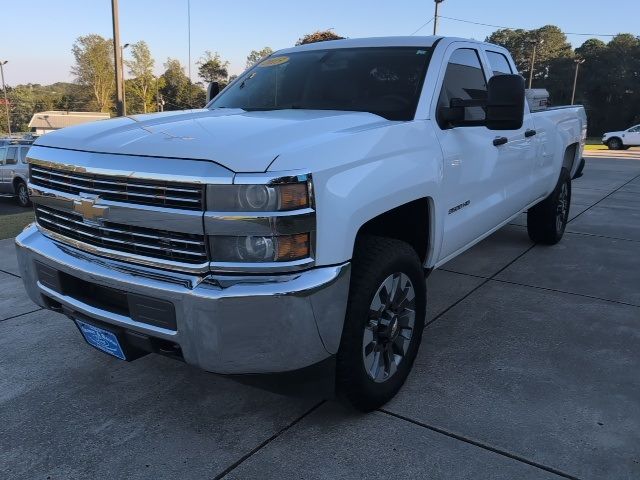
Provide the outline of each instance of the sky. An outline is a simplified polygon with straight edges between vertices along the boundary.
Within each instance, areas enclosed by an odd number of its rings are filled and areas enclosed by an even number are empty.
[[[340,35],[353,38],[375,36],[410,35],[433,16],[434,4],[433,0],[273,0],[269,1],[251,0],[190,0],[191,22],[191,72],[193,81],[198,81],[196,61],[205,50],[218,51],[223,58],[230,61],[230,73],[239,73],[244,69],[246,58],[250,51],[268,46],[275,50],[291,46],[303,35],[317,30],[332,29]],[[73,63],[71,48],[77,36],[95,33],[112,38],[111,0],[0,0],[3,21],[0,30],[0,60],[10,61],[5,67],[6,84],[37,83],[43,84],[73,80],[70,70]],[[549,24],[556,24],[566,32],[603,34],[630,33],[640,36],[640,0],[610,0],[606,2],[591,0],[443,0],[439,15],[475,22],[509,27],[530,29]],[[162,65],[168,57],[178,58],[186,67],[189,57],[187,0],[119,0],[121,43],[147,42],[156,61],[156,75],[163,71]],[[483,40],[497,28],[440,18],[438,34]],[[573,35],[567,37],[575,48],[591,36]],[[433,27],[430,23],[415,34],[430,35]],[[611,37],[591,35],[606,41]]]

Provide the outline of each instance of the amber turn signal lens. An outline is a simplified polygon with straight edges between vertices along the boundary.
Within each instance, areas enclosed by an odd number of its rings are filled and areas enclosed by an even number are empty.
[[[303,234],[289,235],[276,237],[277,239],[277,248],[276,261],[292,261],[310,257],[310,236],[308,232]]]
[[[292,210],[309,207],[309,197],[306,183],[298,183],[294,184],[278,185],[278,189],[280,201],[279,210]]]

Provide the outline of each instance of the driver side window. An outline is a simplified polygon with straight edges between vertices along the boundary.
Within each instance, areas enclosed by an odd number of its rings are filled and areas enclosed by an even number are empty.
[[[450,101],[455,98],[465,100],[487,100],[487,83],[477,51],[469,48],[462,48],[454,51],[450,58],[448,63],[438,101],[438,112],[440,107],[450,107]],[[465,107],[465,121],[481,123],[485,120],[485,109],[481,107]],[[438,117],[438,123],[441,128],[445,128],[447,123]]]
[[[640,132],[640,125],[633,127],[628,130],[629,133],[636,133]]]

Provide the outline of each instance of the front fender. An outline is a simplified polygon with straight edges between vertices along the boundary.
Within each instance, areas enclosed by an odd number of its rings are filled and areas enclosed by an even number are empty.
[[[308,159],[313,174],[316,203],[317,226],[316,241],[316,264],[321,265],[337,264],[351,259],[356,236],[361,226],[371,219],[394,208],[417,199],[428,197],[433,206],[437,200],[442,177],[442,152],[429,120],[417,120],[410,122],[390,122],[387,126],[346,135],[324,145],[318,146],[306,152],[299,152],[302,158]],[[278,158],[274,165],[278,170],[301,166],[288,158]],[[439,230],[437,225],[431,225],[431,232]],[[429,251],[438,251],[432,243]]]

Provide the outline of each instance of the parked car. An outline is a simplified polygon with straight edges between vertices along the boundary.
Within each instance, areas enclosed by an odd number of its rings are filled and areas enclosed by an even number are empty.
[[[426,306],[425,276],[526,211],[529,237],[540,244],[555,244],[563,237],[571,200],[571,180],[579,168],[586,132],[586,116],[583,107],[550,108],[531,114],[525,99],[524,82],[507,50],[499,46],[469,40],[437,37],[402,37],[330,41],[305,45],[274,53],[227,86],[204,109],[120,118],[73,127],[42,136],[30,150],[30,190],[37,222],[16,238],[21,276],[31,298],[39,305],[69,315],[88,343],[120,359],[131,360],[153,351],[220,374],[259,374],[299,370],[318,364],[331,366],[338,395],[364,411],[380,407],[400,389],[413,365],[424,331]]]
[[[609,149],[614,150],[628,149],[633,146],[640,146],[640,124],[623,131],[608,132],[603,135],[602,139],[602,143],[608,146]]]
[[[30,147],[31,142],[21,141],[7,142],[0,147],[0,193],[15,195],[18,202],[21,206],[26,207],[30,206],[30,202],[27,185],[28,168],[27,161],[27,153]]]

